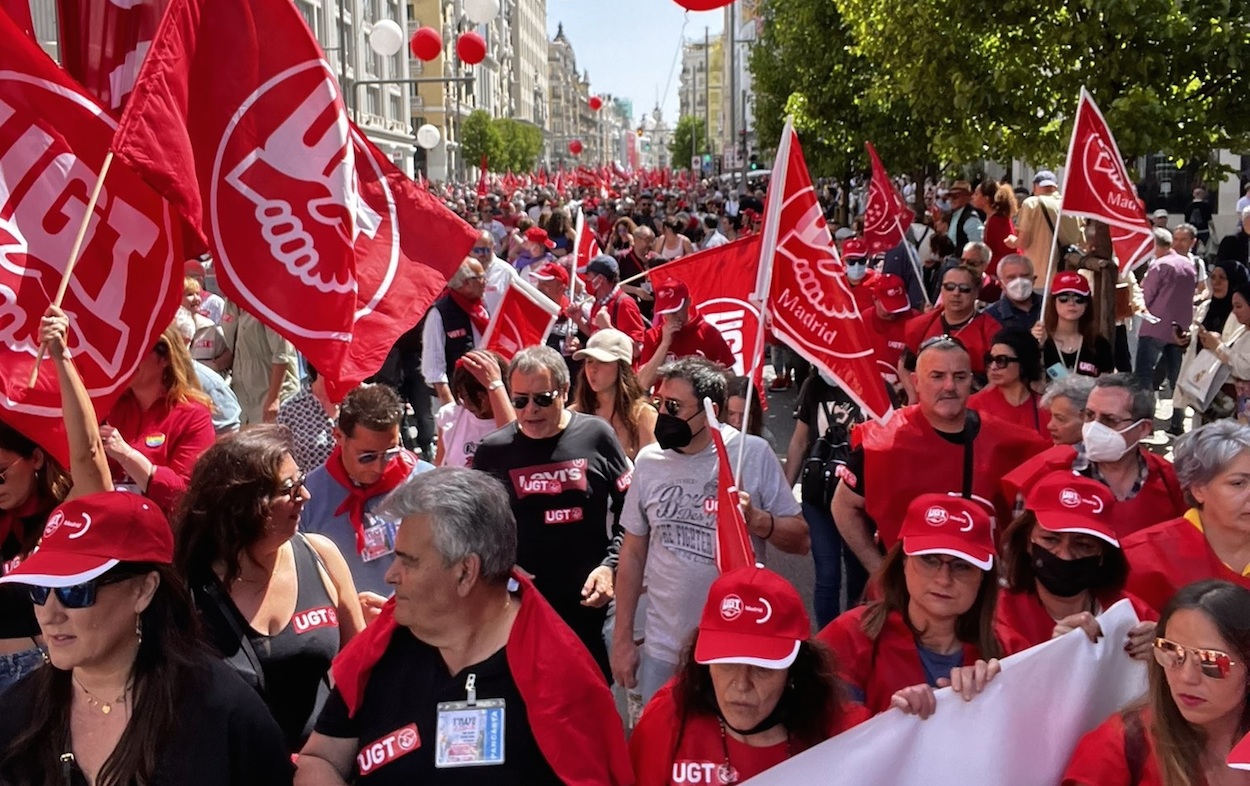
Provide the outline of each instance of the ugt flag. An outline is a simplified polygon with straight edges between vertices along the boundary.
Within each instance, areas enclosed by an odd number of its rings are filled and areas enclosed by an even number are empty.
[[[864,142],[871,161],[872,172],[867,206],[865,211],[863,235],[869,255],[888,251],[903,241],[905,232],[914,219],[914,214],[892,183],[871,142]]]
[[[718,421],[713,413],[710,398],[702,400],[709,430],[717,455],[717,510],[715,558],[717,567],[720,573],[755,564],[754,550],[739,500],[738,488]]]
[[[504,293],[482,337],[485,348],[496,352],[509,361],[523,348],[544,344],[558,317],[559,307],[536,288],[518,278],[513,278]]]

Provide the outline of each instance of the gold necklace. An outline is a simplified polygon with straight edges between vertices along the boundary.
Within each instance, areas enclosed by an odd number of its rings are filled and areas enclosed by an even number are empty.
[[[112,712],[114,704],[125,704],[127,695],[130,691],[129,683],[123,690],[121,694],[111,702],[105,702],[98,699],[83,685],[76,675],[73,678],[75,682],[84,693],[89,706],[93,708],[99,708],[102,713],[107,715]]]

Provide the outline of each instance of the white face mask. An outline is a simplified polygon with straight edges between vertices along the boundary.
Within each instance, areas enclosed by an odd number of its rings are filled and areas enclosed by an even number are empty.
[[[850,281],[855,282],[859,282],[865,278],[867,270],[867,263],[849,263],[847,266],[847,276]]]
[[[1029,299],[1033,293],[1033,282],[1026,276],[1009,281],[1003,286],[1010,300],[1021,302]]]
[[[1100,422],[1094,421],[1085,423],[1082,428],[1082,438],[1087,458],[1095,463],[1114,462],[1123,457],[1131,448],[1123,434],[1123,432],[1135,427],[1143,421],[1139,420],[1117,431]]]

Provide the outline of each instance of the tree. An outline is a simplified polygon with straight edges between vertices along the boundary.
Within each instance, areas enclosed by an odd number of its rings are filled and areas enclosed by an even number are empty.
[[[502,151],[500,162],[493,167],[498,171],[528,172],[534,169],[541,151],[543,140],[541,130],[531,124],[508,118],[496,118],[493,123],[500,134]]]
[[[462,123],[459,131],[461,151],[466,166],[476,166],[486,156],[490,169],[497,169],[499,160],[504,156],[504,145],[499,130],[494,124],[490,115],[487,111],[479,109],[473,111]]]
[[[678,121],[670,140],[669,149],[671,160],[681,167],[688,168],[693,156],[701,156],[709,152],[703,119],[690,116],[681,116]]]

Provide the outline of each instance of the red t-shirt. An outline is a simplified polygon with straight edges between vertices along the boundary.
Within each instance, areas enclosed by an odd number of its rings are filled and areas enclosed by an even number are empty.
[[[216,437],[210,409],[202,403],[187,400],[170,408],[163,399],[157,401],[146,411],[141,411],[137,399],[128,390],[117,402],[106,421],[120,432],[121,437],[148,459],[154,467],[146,495],[168,515],[172,515],[177,500],[186,490],[193,466],[203,452],[212,445]],[[115,485],[124,482],[127,476],[117,463],[109,460]]]
[[[864,312],[865,323],[868,328],[874,347],[874,358],[882,375],[891,381],[896,380],[899,359],[906,348],[906,327],[915,312],[910,311],[890,320],[884,319],[878,315],[874,306],[870,305],[868,310]]]
[[[1005,590],[999,593],[995,617],[995,628],[1010,631],[1021,640],[1032,646],[1051,640],[1056,622],[1045,609],[1036,593],[1031,591],[1020,592]],[[1102,594],[1098,601],[1102,609],[1106,609],[1120,600],[1128,598],[1139,619],[1143,621],[1157,621],[1158,614],[1137,597],[1121,590]]]
[[[722,733],[720,724],[715,717],[703,714],[691,715],[681,729],[681,718],[672,693],[674,682],[669,682],[657,693],[647,705],[630,739],[630,753],[637,786],[664,786],[742,782],[778,764],[809,747],[796,741],[761,747],[750,746]],[[832,737],[867,719],[870,715],[860,704],[845,703],[827,737]],[[735,782],[721,776],[730,767],[738,774]]]
[[[718,330],[700,316],[694,316],[683,328],[674,335],[665,362],[680,358],[695,355],[703,356],[730,369],[734,367],[735,359],[732,351]],[[659,345],[662,337],[663,321],[647,330],[644,336],[640,362],[643,366],[651,359]]]
[[[1047,428],[1052,416],[1048,410],[1040,406],[1040,396],[1034,393],[1020,405],[1012,405],[1005,399],[1000,388],[991,385],[970,396],[968,407],[984,414],[988,414],[1026,429],[1036,431],[1042,438],[1051,439]]]
[[[991,260],[986,271],[990,276],[996,276],[997,266],[1000,260],[1005,256],[1016,252],[1016,248],[1008,245],[1005,241],[1007,237],[1016,233],[1014,225],[1010,217],[1005,215],[993,214],[988,217],[984,226],[983,240],[989,247],[992,253]]]
[[[1117,712],[1080,740],[1063,775],[1061,786],[1165,786],[1155,758],[1154,744],[1150,730],[1150,711],[1140,710],[1140,721],[1142,730],[1140,779],[1132,781],[1126,753],[1125,726],[1122,713]],[[1205,782],[1199,773],[1197,784]]]
[[[1222,579],[1250,589],[1250,577],[1235,572],[1222,562],[1209,545],[1203,532],[1198,529],[1190,519],[1196,512],[1191,511],[1185,515],[1135,532],[1121,539],[1121,546],[1131,568],[1125,590],[1137,595],[1152,608],[1160,611],[1180,588],[1192,582],[1207,579]]]
[[[594,319],[599,311],[606,309],[613,327],[629,336],[634,342],[642,342],[647,328],[636,301],[620,289],[615,289],[608,297],[601,306],[593,308],[590,315],[589,322],[594,330]]]

